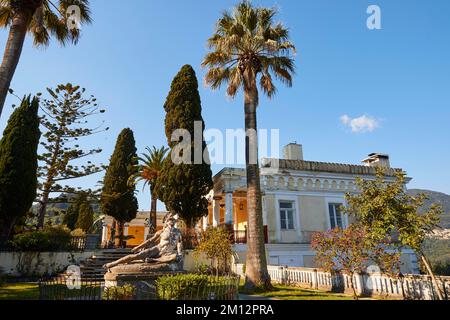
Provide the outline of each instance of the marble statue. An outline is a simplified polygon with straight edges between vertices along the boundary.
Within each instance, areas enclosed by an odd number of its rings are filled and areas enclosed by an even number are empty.
[[[128,265],[135,262],[141,262],[145,264],[172,264],[182,266],[183,255],[182,240],[181,232],[176,226],[178,215],[174,215],[169,212],[164,219],[164,224],[163,229],[155,233],[152,237],[136,247],[132,249],[132,254],[128,255],[113,262],[104,265],[103,267],[108,270],[114,267]]]

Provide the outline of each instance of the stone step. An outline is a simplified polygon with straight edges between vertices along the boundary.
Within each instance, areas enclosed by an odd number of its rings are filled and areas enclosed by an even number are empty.
[[[84,273],[94,273],[105,272],[106,270],[102,268],[93,268],[91,269],[81,268],[81,272]]]
[[[106,270],[102,266],[107,263],[112,262],[125,256],[131,253],[131,249],[105,249],[86,259],[80,262],[81,280],[94,281],[103,281]]]

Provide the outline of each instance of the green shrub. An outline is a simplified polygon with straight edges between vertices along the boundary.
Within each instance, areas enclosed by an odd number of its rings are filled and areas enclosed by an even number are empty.
[[[195,271],[197,274],[208,275],[213,274],[213,271],[210,265],[203,263],[196,263],[195,267]]]
[[[133,300],[135,295],[135,287],[131,285],[127,284],[126,285],[114,287],[105,288],[105,291],[103,292],[102,299],[105,300]]]
[[[42,252],[47,251],[70,250],[71,237],[70,232],[67,228],[59,227],[49,227],[42,230],[22,233],[17,235],[13,238],[12,243],[15,248],[20,251],[31,251]]]
[[[450,276],[450,260],[445,260],[447,261],[440,261],[434,264],[433,266],[433,270],[437,275],[446,276]]]
[[[23,251],[42,251],[50,246],[50,243],[48,238],[48,234],[42,231],[35,231],[31,232],[27,232],[19,234],[14,237],[12,241],[13,246],[18,250]]]
[[[169,275],[158,278],[156,283],[157,291],[157,296],[159,300],[227,300],[237,298],[237,280],[234,278],[209,276],[202,274],[181,274],[173,276]]]
[[[190,296],[191,298],[196,299],[196,297],[192,295],[198,295],[195,291],[206,291],[203,289],[207,288],[209,278],[207,275],[195,274],[180,274],[182,275],[169,276],[171,275],[160,277],[157,281],[157,295],[159,299],[164,300],[188,300]]]
[[[200,254],[204,254],[207,258],[211,260],[211,266],[213,266],[215,270],[216,275],[222,275],[228,273],[230,270],[230,264],[233,254],[231,234],[230,231],[223,228],[211,228],[211,227],[202,233],[201,241],[194,251],[194,255],[198,257]]]
[[[70,229],[69,229],[65,227],[52,227],[44,230],[48,235],[48,237],[50,244],[50,251],[65,250],[69,250],[72,238],[71,234],[70,233]]]

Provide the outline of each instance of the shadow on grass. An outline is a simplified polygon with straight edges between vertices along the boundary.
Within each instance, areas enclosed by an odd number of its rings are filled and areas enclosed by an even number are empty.
[[[0,300],[39,300],[39,289],[37,283],[6,283],[4,286],[0,287]]]
[[[296,287],[291,287],[280,285],[274,285],[273,289],[269,291],[260,288],[250,291],[246,290],[242,284],[240,287],[240,293],[251,295],[256,295],[264,297],[277,299],[284,300],[354,300],[351,296],[347,295],[337,294],[336,293],[319,291],[304,289]]]

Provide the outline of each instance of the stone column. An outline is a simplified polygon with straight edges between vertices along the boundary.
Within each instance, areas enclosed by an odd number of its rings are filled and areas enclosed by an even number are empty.
[[[220,221],[220,203],[218,199],[213,199],[213,227],[217,227],[219,225]]]
[[[225,224],[233,226],[233,196],[231,192],[227,192],[225,196]]]
[[[208,219],[209,217],[207,216],[205,217],[203,217],[203,225],[202,227],[204,232],[207,228],[208,226]]]
[[[313,271],[312,278],[312,282],[311,284],[312,288],[317,290],[319,288],[318,281],[318,273],[317,269],[314,269]]]
[[[101,242],[102,244],[106,244],[108,241],[107,237],[108,233],[108,228],[106,223],[104,222],[103,221],[102,228],[102,237]]]
[[[123,233],[124,237],[125,237],[129,235],[129,224],[124,224],[124,229]],[[127,245],[128,240],[124,240],[124,243]]]
[[[356,273],[354,276],[354,284],[356,287],[356,293],[359,295],[363,295],[364,293],[364,284],[363,275]]]

